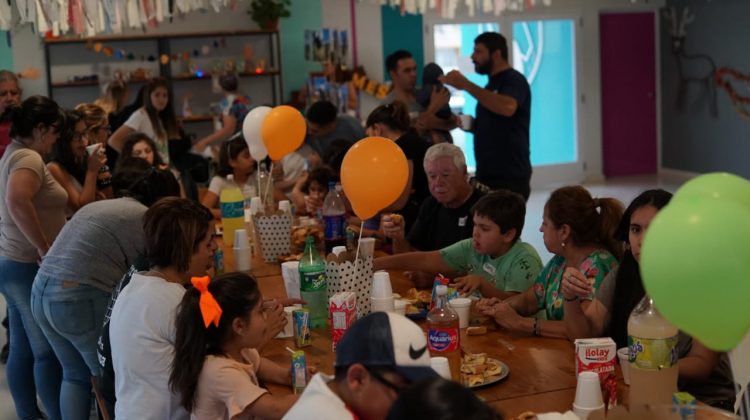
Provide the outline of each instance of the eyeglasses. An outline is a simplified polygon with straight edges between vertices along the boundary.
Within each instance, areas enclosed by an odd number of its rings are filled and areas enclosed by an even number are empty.
[[[380,371],[376,368],[370,367],[365,367],[372,377],[379,382],[392,390],[397,394],[398,394],[411,384],[407,381],[402,384],[397,384],[389,380],[384,377],[383,373],[389,372],[393,372],[392,370],[388,370]]]

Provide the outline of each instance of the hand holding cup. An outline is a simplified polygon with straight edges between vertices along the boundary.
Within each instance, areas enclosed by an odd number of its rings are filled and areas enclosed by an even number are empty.
[[[382,226],[384,235],[389,238],[394,240],[401,239],[405,239],[405,229],[403,216],[394,213],[394,214],[385,215],[382,219]]]

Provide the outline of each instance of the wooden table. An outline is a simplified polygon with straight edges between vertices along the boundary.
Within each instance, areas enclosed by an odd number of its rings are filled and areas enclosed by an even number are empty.
[[[464,350],[473,353],[483,352],[506,363],[510,369],[509,377],[500,383],[477,389],[475,394],[510,418],[526,411],[544,412],[555,411],[563,412],[571,409],[576,385],[573,343],[566,340],[524,336],[512,334],[497,329],[494,323],[488,322],[488,334],[470,337],[462,333],[462,346]],[[334,353],[331,348],[330,329],[312,330],[312,345],[304,348],[308,363],[324,373],[333,374]],[[266,263],[256,256],[253,260],[251,272],[258,282],[264,297],[286,297],[286,292],[278,263]],[[273,339],[262,351],[263,356],[283,365],[289,364],[290,356],[285,347],[295,348],[293,339]],[[394,271],[390,274],[394,291],[403,294],[414,285],[401,273]],[[232,250],[225,247],[225,266],[229,272],[233,264]],[[267,386],[272,393],[290,393],[290,388],[272,385]]]

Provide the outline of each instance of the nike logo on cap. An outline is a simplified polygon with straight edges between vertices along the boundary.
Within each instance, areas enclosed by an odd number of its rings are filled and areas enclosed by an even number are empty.
[[[409,349],[409,354],[411,358],[411,359],[416,360],[420,358],[425,352],[427,349],[427,345],[425,345],[422,349],[418,350],[414,349],[412,344],[410,344]]]

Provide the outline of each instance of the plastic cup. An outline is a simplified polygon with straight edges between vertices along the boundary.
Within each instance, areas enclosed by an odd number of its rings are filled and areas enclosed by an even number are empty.
[[[278,209],[283,212],[286,213],[291,213],[291,204],[289,200],[280,200],[278,204]]]
[[[618,349],[617,353],[621,367],[623,378],[626,385],[630,385],[630,372],[629,351],[629,347],[624,347],[619,349]]]
[[[246,230],[243,228],[235,230],[234,235],[234,245],[233,245],[235,249],[250,249],[248,235]]]
[[[431,357],[430,361],[432,369],[445,379],[450,380],[452,379],[448,359],[445,357]]]
[[[96,143],[89,145],[86,147],[86,151],[88,155],[93,155],[95,152],[99,151],[100,154],[102,149],[101,150],[102,144],[100,143]]]
[[[456,298],[449,301],[449,306],[458,314],[459,318],[459,328],[467,328],[469,325],[470,315],[470,311],[472,300],[468,298]]]
[[[379,271],[373,274],[373,282],[372,286],[371,297],[378,298],[392,298],[393,293],[389,275],[386,271]]]
[[[281,264],[281,272],[288,298],[301,298],[300,287],[299,261],[289,261]]]
[[[394,303],[394,312],[401,315],[405,315],[406,308],[407,304],[407,301],[401,300],[395,300]]]
[[[575,400],[573,406],[573,412],[581,418],[585,420],[591,412],[604,408],[604,406],[598,374],[595,372],[587,371],[579,373],[575,396]]]
[[[254,215],[260,211],[261,211],[262,207],[262,202],[260,197],[252,197],[250,203],[250,215]]]
[[[381,298],[371,297],[371,312],[395,312],[395,301],[392,295],[391,297]]]
[[[284,307],[284,314],[287,321],[282,331],[277,334],[276,338],[288,338],[293,336],[293,325],[292,312],[298,308],[295,306]]]
[[[374,254],[375,238],[363,238],[359,240],[359,255],[363,258],[373,257]]]

